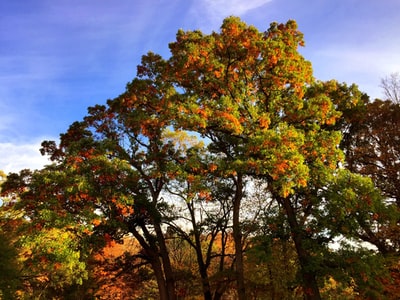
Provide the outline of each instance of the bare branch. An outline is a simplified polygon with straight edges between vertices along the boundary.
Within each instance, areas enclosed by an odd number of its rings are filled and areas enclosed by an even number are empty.
[[[387,100],[391,100],[395,103],[400,104],[400,73],[396,72],[397,73],[393,73],[386,77],[381,79],[381,83],[380,87],[383,89],[384,95],[385,96]]]

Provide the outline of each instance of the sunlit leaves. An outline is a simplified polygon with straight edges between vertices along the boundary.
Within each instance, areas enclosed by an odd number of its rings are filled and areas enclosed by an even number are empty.
[[[175,43],[169,44],[173,55],[170,60],[172,77],[182,88],[180,95],[175,98],[183,114],[178,116],[177,125],[185,129],[196,131],[210,138],[226,149],[223,144],[231,143],[233,152],[224,155],[240,155],[237,160],[230,162],[238,168],[252,170],[258,174],[268,174],[281,186],[283,195],[287,196],[297,186],[304,187],[308,180],[309,164],[312,160],[321,162],[320,167],[328,166],[333,169],[340,158],[340,154],[336,148],[339,142],[339,136],[325,138],[319,132],[321,126],[333,124],[339,115],[328,97],[320,95],[310,98],[303,99],[307,85],[312,82],[310,64],[299,55],[297,48],[303,44],[302,35],[297,29],[296,22],[290,21],[286,24],[273,23],[266,33],[258,32],[256,28],[248,26],[236,18],[226,18],[219,33],[215,32],[209,35],[205,35],[198,31],[190,32],[179,31]],[[286,127],[290,123],[294,127]],[[231,142],[226,137],[230,135]]]
[[[396,247],[396,243],[389,242],[386,236],[387,227],[394,226],[399,217],[398,212],[393,206],[389,206],[385,204],[380,193],[374,186],[370,178],[367,178],[357,174],[353,174],[345,170],[341,170],[333,179],[333,181],[322,195],[329,200],[324,205],[326,215],[324,219],[325,226],[337,234],[341,234],[349,238],[359,239],[370,243],[377,247],[383,254],[391,251],[392,247]]]
[[[79,241],[74,234],[65,230],[61,230],[54,228],[49,228],[25,237],[20,242],[22,245],[22,262],[30,268],[25,271],[27,276],[38,276],[38,280],[42,280],[55,288],[62,288],[65,284],[69,285],[74,284],[82,284],[83,280],[87,279],[88,275],[85,264],[81,259]]]
[[[225,19],[219,31],[206,34],[199,31],[178,31],[175,42],[170,44],[171,57],[167,59],[151,52],[143,56],[135,78],[128,84],[124,93],[102,105],[91,106],[85,119],[71,125],[67,132],[61,135],[60,144],[49,141],[43,142],[41,152],[49,155],[55,164],[35,172],[26,171],[8,176],[4,189],[13,200],[12,208],[21,213],[18,226],[29,235],[23,236],[24,265],[32,264],[42,283],[57,281],[59,285],[80,284],[85,277],[86,250],[121,241],[128,232],[135,237],[143,249],[142,255],[152,266],[161,294],[164,289],[164,299],[175,297],[175,280],[163,226],[179,218],[191,221],[198,240],[196,247],[190,236],[185,240],[196,249],[199,262],[203,252],[201,241],[204,226],[209,226],[213,242],[219,230],[225,233],[231,225],[235,249],[233,254],[238,282],[244,282],[242,253],[246,239],[241,233],[249,224],[242,223],[241,203],[247,196],[248,185],[259,179],[266,185],[262,191],[267,215],[266,234],[293,243],[298,255],[305,294],[318,293],[316,276],[322,273],[323,264],[331,256],[326,245],[339,236],[353,239],[374,241],[382,253],[392,247],[385,239],[396,226],[396,214],[392,214],[370,180],[343,170],[343,154],[338,146],[345,146],[349,165],[374,179],[389,196],[397,197],[395,181],[381,180],[391,176],[396,177],[396,134],[395,109],[378,101],[368,107],[371,124],[360,126],[356,142],[350,141],[355,128],[351,123],[355,120],[364,122],[365,118],[351,112],[363,112],[365,98],[354,85],[348,87],[335,81],[321,82],[314,80],[310,63],[299,54],[298,47],[304,45],[303,36],[293,20],[284,24],[272,23],[267,31],[262,32],[234,17]],[[202,203],[212,204],[222,200],[229,205],[227,215],[217,220],[218,224],[199,222],[193,204]],[[172,211],[172,199],[181,199],[193,215],[189,218]],[[202,282],[207,284],[207,263],[202,262]],[[176,232],[184,236],[186,229],[175,227]],[[384,123],[387,128],[376,126],[376,122]],[[375,169],[386,167],[386,173]],[[243,288],[240,298],[245,299]]]

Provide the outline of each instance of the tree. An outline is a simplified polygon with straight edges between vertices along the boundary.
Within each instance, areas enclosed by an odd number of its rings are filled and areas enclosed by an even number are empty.
[[[49,155],[55,163],[35,173],[30,173],[8,178],[6,191],[20,196],[18,207],[22,208],[30,226],[54,227],[58,230],[71,232],[84,242],[85,247],[118,241],[128,234],[132,235],[142,247],[141,255],[152,267],[161,300],[178,299],[177,274],[170,255],[167,224],[195,250],[204,298],[211,299],[211,281],[209,275],[212,246],[221,236],[220,271],[225,271],[227,263],[232,265],[238,300],[248,299],[245,286],[246,255],[252,223],[242,218],[243,206],[255,181],[261,181],[264,203],[271,222],[272,232],[285,245],[292,245],[296,252],[302,291],[306,299],[320,299],[321,282],[334,268],[327,268],[335,254],[330,254],[329,243],[339,236],[362,239],[365,235],[374,236],[368,230],[388,220],[374,216],[377,212],[384,218],[386,211],[370,180],[342,171],[343,153],[339,148],[341,141],[340,126],[349,124],[340,118],[342,105],[347,109],[357,108],[363,97],[353,85],[348,89],[334,81],[318,82],[312,76],[311,64],[300,55],[298,47],[304,45],[303,36],[294,20],[284,24],[272,23],[267,31],[261,32],[233,16],[223,21],[220,32],[178,31],[176,41],[170,44],[171,56],[167,61],[153,52],[143,56],[136,78],[128,84],[125,93],[103,105],[91,106],[85,119],[71,125],[67,132],[61,135],[60,143],[45,141],[41,152]],[[226,215],[219,217],[204,210],[208,215],[208,225],[196,216],[196,204],[209,201],[216,203]],[[172,203],[177,198],[185,201],[192,232],[188,233],[174,222],[183,216],[173,210]],[[233,258],[230,262],[225,251],[229,240],[228,229],[231,225],[234,244]],[[215,300],[222,295],[224,285],[214,289]],[[205,232],[210,234],[206,250],[201,240]],[[363,208],[359,214],[348,208],[354,203]],[[334,220],[339,220],[346,226],[336,227]],[[368,192],[374,195],[369,206]],[[347,265],[340,268],[345,274]]]
[[[290,237],[290,230],[284,221],[285,217],[280,207],[271,199],[269,205],[263,206],[258,219],[257,226],[253,231],[250,241],[251,245],[246,253],[246,284],[249,288],[249,296],[252,299],[300,299],[304,298],[301,292],[301,281],[298,280],[299,265],[296,250],[294,246],[293,241]]]
[[[10,198],[0,198],[0,237],[1,241],[0,248],[0,299],[12,299],[16,297],[16,292],[21,286],[22,280],[21,280],[19,271],[20,265],[18,261],[18,252],[14,244],[17,237],[13,228],[11,220],[14,220],[14,216],[8,212],[7,208],[6,208],[11,200]],[[6,180],[6,174],[0,170],[0,192],[2,183]]]
[[[376,246],[380,253],[385,256],[385,267],[392,277],[391,279],[382,279],[385,285],[386,292],[389,298],[397,298],[398,291],[392,287],[398,280],[398,270],[397,266],[399,249],[399,237],[398,233],[399,215],[399,163],[399,122],[400,118],[399,105],[396,101],[396,74],[383,80],[385,96],[389,99],[385,101],[377,99],[371,102],[367,97],[354,108],[349,110],[343,110],[340,127],[344,137],[341,146],[346,156],[346,167],[352,171],[370,177],[375,185],[379,188],[383,196],[380,202],[378,210],[369,214],[375,218],[374,222],[368,221],[359,224],[364,228],[359,234],[360,238]],[[366,207],[361,202],[357,207]],[[372,203],[370,198],[367,203]]]
[[[245,171],[250,167],[249,160],[245,157],[248,150],[246,148],[264,129],[268,130],[272,115],[278,117],[279,109],[284,107],[280,92],[301,93],[301,85],[307,80],[299,77],[308,74],[307,65],[301,66],[302,61],[295,50],[302,39],[293,21],[285,25],[272,24],[269,33],[260,33],[254,27],[248,26],[236,18],[229,18],[224,21],[220,32],[205,36],[200,32],[178,32],[177,41],[170,45],[172,55],[170,62],[173,68],[170,73],[183,90],[177,97],[177,109],[178,121],[176,127],[199,132],[204,137],[210,140],[209,148],[219,160],[216,164],[221,176],[229,178],[235,186],[233,200],[233,229],[236,257],[236,271],[239,299],[246,299],[243,272],[242,235],[240,227],[239,216],[240,207],[243,195]],[[286,73],[289,69],[292,71],[290,76]],[[286,60],[289,55],[293,60]]]
[[[184,176],[186,182],[178,181],[176,186],[168,189],[177,201],[176,207],[182,212],[174,214],[179,217],[175,221],[186,223],[186,230],[176,222],[168,222],[169,229],[177,239],[187,243],[194,251],[196,257],[198,270],[203,291],[204,299],[212,299],[217,300],[221,298],[232,280],[230,275],[235,253],[227,250],[231,235],[232,202],[230,196],[231,189],[226,183],[217,179],[210,180],[210,176],[201,176],[190,174],[190,177]],[[200,157],[196,156],[200,160]]]
[[[385,98],[393,102],[393,103],[400,104],[400,74],[398,73],[389,74],[391,75],[381,79],[381,86],[383,90]]]
[[[161,299],[176,299],[175,282],[164,234],[161,227],[163,218],[162,212],[165,205],[161,193],[169,179],[168,166],[174,158],[173,155],[178,155],[171,146],[162,142],[163,129],[169,126],[168,115],[161,115],[160,111],[166,109],[160,101],[171,92],[171,88],[167,86],[163,87],[149,79],[136,79],[128,87],[126,93],[108,103],[108,107],[99,105],[89,109],[89,114],[84,121],[70,128],[69,132],[63,137],[61,146],[66,150],[67,156],[78,161],[79,173],[89,175],[87,182],[89,196],[95,203],[94,208],[100,211],[99,217],[101,221],[96,227],[104,234],[116,240],[120,239],[124,234],[131,233],[139,242],[143,249],[143,254],[151,264],[156,277]]]
[[[296,197],[292,197],[297,187],[305,187],[310,180],[310,175],[327,180],[325,173],[332,173],[340,156],[336,146],[339,142],[339,134],[325,131],[320,127],[325,124],[332,124],[339,115],[335,111],[329,98],[323,95],[311,98],[304,98],[306,87],[312,83],[312,73],[310,63],[304,60],[297,51],[297,47],[303,44],[302,34],[297,30],[296,22],[290,21],[286,24],[273,23],[268,31],[263,33],[235,18],[229,18],[224,21],[220,32],[205,36],[200,32],[178,32],[177,41],[171,45],[172,56],[171,60],[173,80],[182,87],[182,91],[177,97],[180,104],[177,109],[178,123],[176,127],[198,132],[210,141],[208,148],[218,157],[223,158],[217,166],[223,176],[231,179],[235,186],[234,197],[233,227],[237,258],[236,265],[239,299],[245,299],[242,253],[242,236],[238,218],[243,191],[245,175],[264,177],[269,183],[269,191],[285,210],[293,235],[299,233],[302,226],[297,224],[297,210],[291,201],[296,201]],[[295,242],[303,269],[305,289],[318,298],[318,289],[314,276],[308,274],[307,260],[311,259],[311,254],[304,250],[302,245],[303,235],[299,235]]]
[[[344,83],[336,93],[331,95],[342,114],[335,127],[341,131],[343,136],[340,147],[342,148],[345,154],[345,164],[347,168],[353,172],[358,173],[371,178],[376,187],[380,189],[385,199],[386,205],[392,212],[392,216],[398,213],[399,202],[398,200],[400,196],[398,192],[400,184],[398,174],[400,169],[399,160],[399,126],[400,114],[399,105],[390,101],[384,101],[377,99],[371,102],[366,95],[362,95],[353,87],[347,87]],[[384,253],[389,253],[397,250],[398,246],[397,225],[391,217],[392,221],[380,227],[380,239],[373,239],[376,241],[383,239],[391,240],[391,247],[388,243],[385,251],[382,247],[383,245],[375,245]],[[357,105],[347,106],[357,94],[360,100]],[[397,204],[397,208],[393,207],[392,203]]]
[[[48,182],[56,178],[61,185],[62,181],[54,168],[31,172],[25,169],[18,174],[10,174],[3,185],[2,194],[11,199],[7,206],[3,207],[2,212],[9,216],[3,222],[8,228],[7,233],[15,235],[13,244],[18,253],[18,262],[21,267],[17,277],[23,282],[24,288],[20,290],[23,295],[35,297],[53,297],[57,295],[78,292],[78,286],[82,285],[88,277],[88,272],[86,268],[86,259],[89,251],[86,247],[84,226],[79,227],[77,223],[82,216],[73,215],[56,204],[57,195],[56,191],[60,192],[63,187],[50,184]],[[39,186],[43,187],[39,194],[36,193]]]
[[[349,167],[355,172],[365,175],[370,176],[388,199],[394,200],[400,209],[400,179],[398,175],[400,168],[400,149],[399,145],[400,139],[400,134],[399,130],[400,122],[400,105],[387,101],[375,100],[374,102],[370,103],[366,106],[366,110],[358,130],[354,134],[352,138],[353,145],[351,151],[347,157]]]

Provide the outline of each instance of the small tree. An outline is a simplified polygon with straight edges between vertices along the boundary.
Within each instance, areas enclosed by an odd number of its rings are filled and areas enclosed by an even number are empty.
[[[384,95],[387,98],[384,100],[389,100],[397,104],[400,104],[400,74],[398,73],[393,73],[388,76],[384,78],[381,79],[381,88],[383,89]]]

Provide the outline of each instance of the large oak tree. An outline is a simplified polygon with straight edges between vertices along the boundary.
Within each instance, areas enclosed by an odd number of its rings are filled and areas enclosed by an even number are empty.
[[[307,299],[321,299],[319,277],[330,275],[328,263],[332,257],[328,245],[338,237],[359,238],[380,221],[373,213],[381,208],[381,199],[369,180],[342,170],[344,156],[339,147],[341,141],[340,126],[335,124],[340,117],[342,89],[335,81],[323,83],[313,79],[311,64],[302,57],[297,49],[305,43],[295,21],[283,24],[272,23],[267,31],[260,31],[235,17],[224,19],[220,32],[205,34],[199,31],[178,31],[175,41],[170,44],[171,57],[167,59],[152,53],[143,56],[136,78],[128,84],[125,92],[105,105],[92,106],[84,120],[75,123],[61,136],[60,143],[44,142],[42,152],[51,156],[55,164],[32,174],[15,175],[5,186],[5,193],[17,193],[23,210],[29,222],[43,226],[53,226],[71,232],[84,242],[85,247],[102,241],[121,240],[126,233],[132,235],[142,247],[142,256],[152,267],[161,299],[177,299],[176,278],[169,250],[165,225],[171,225],[178,216],[172,213],[171,201],[176,196],[187,200],[194,240],[180,228],[174,228],[195,250],[205,299],[212,299],[207,256],[205,261],[201,249],[202,232],[196,219],[195,201],[230,201],[232,211],[232,232],[234,243],[234,277],[238,299],[246,300],[245,251],[247,243],[242,213],[242,204],[255,180],[263,182],[266,207],[273,203],[276,224],[270,227],[283,228],[288,234],[279,237],[294,245],[298,259],[302,290]],[[350,93],[347,105],[352,108],[362,101],[361,93]],[[354,210],[353,203],[360,207],[361,214]],[[220,228],[210,234],[223,234]],[[216,222],[225,222],[225,218],[215,218]]]

